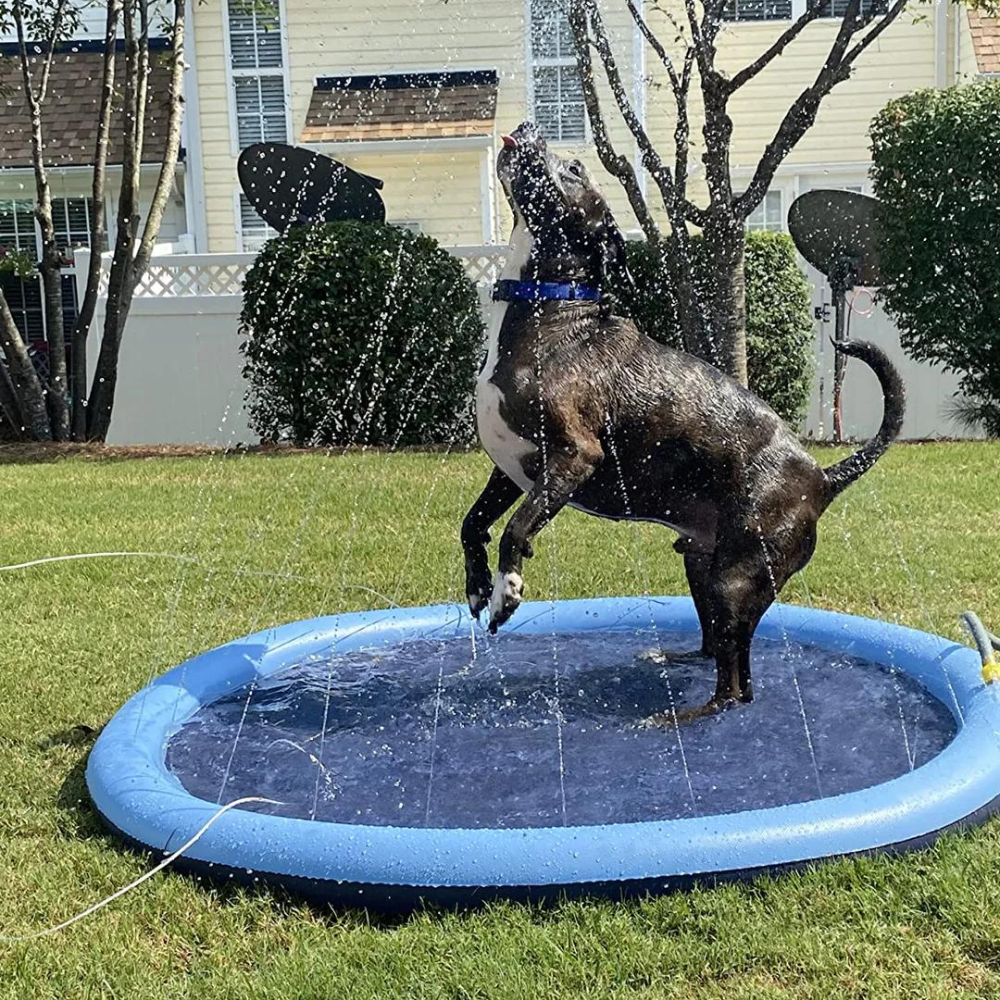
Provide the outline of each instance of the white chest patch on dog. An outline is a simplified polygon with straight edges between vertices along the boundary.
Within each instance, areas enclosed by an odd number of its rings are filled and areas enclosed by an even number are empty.
[[[491,380],[499,358],[499,342],[500,332],[509,303],[498,301],[492,303],[488,334],[488,356],[477,381],[476,401],[477,427],[482,446],[493,461],[517,486],[527,493],[533,484],[524,471],[522,461],[536,453],[536,446],[519,435],[505,422],[501,414],[503,393]],[[503,279],[519,280],[524,266],[528,261],[534,240],[523,219],[519,217],[513,231],[510,249],[501,275]]]

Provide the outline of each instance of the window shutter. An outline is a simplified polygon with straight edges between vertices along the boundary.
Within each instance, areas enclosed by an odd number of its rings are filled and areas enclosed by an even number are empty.
[[[245,194],[240,193],[239,199],[240,209],[240,222],[239,231],[241,248],[243,252],[257,252],[267,240],[277,235],[276,231],[270,228],[259,215]]]
[[[534,121],[549,140],[581,142],[586,139],[586,119],[582,88],[576,68],[575,48],[568,18],[568,0],[531,0],[532,77],[534,96]]]
[[[723,13],[723,20],[730,21],[746,21],[789,20],[792,15],[792,0],[727,0]],[[840,0],[831,0],[832,3]]]

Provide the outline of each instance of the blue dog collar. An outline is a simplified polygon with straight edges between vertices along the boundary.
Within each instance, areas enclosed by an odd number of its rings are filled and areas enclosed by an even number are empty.
[[[494,301],[511,301],[576,300],[597,302],[602,298],[600,289],[571,283],[539,282],[504,279],[495,283],[492,296]]]

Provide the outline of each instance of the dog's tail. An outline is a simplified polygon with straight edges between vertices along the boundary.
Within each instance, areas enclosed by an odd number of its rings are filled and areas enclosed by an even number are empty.
[[[867,341],[843,341],[834,343],[835,349],[851,357],[855,357],[863,361],[873,370],[881,385],[883,396],[883,417],[878,432],[858,450],[842,461],[824,470],[827,486],[827,499],[828,503],[870,469],[897,436],[901,428],[905,410],[905,388],[897,370],[882,349]]]

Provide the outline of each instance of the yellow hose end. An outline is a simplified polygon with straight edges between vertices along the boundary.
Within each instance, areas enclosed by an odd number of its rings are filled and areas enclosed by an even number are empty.
[[[992,684],[1000,679],[1000,662],[995,657],[991,657],[983,663],[982,672],[982,677],[985,684]]]

